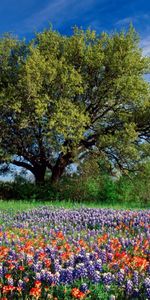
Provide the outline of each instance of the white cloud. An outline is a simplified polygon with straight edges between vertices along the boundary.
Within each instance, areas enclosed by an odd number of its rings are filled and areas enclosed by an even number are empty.
[[[146,56],[150,56],[150,35],[148,35],[148,36],[144,38],[141,40],[141,44],[140,45],[143,50],[143,54]]]
[[[31,28],[36,27],[40,27],[38,26],[43,25],[43,23],[49,19],[53,19],[53,20],[57,19],[57,18],[60,13],[60,17],[67,9],[68,5],[68,1],[64,0],[57,0],[51,2],[45,7],[40,11],[29,17],[30,18],[25,21],[27,27]],[[74,0],[71,2],[75,2]]]
[[[49,0],[48,4],[38,11],[31,15],[23,21],[22,27],[19,32],[19,34],[30,33],[34,31],[39,31],[40,28],[43,28],[43,26],[47,26],[48,22],[53,24],[55,28],[59,29],[63,25],[67,24],[69,22],[76,25],[76,20],[81,18],[81,24],[85,24],[95,30],[100,30],[100,21],[97,15],[91,13],[95,4],[96,0]],[[102,13],[105,9],[109,7],[110,0],[98,0],[101,7],[97,12]]]
[[[144,20],[146,21],[149,20],[149,16],[150,18],[149,14],[142,14],[140,15],[129,16],[119,20],[114,24],[116,25],[120,25],[122,26],[127,25],[131,23],[141,22],[139,21]]]
[[[123,26],[124,25],[129,25],[132,21],[132,23],[136,23],[136,25],[141,24],[139,23],[143,21],[147,22],[149,20],[150,16],[149,14],[140,14],[142,15],[138,15],[130,17],[130,16],[123,19],[118,20],[115,25]],[[143,55],[146,56],[150,56],[150,36],[148,33],[146,37],[146,35],[150,30],[150,28],[147,26],[145,26],[145,33],[142,31],[144,33],[143,38],[141,38],[140,46],[143,50]]]
[[[48,22],[52,22],[53,24],[58,26],[65,22],[65,20],[69,21],[68,20],[76,18],[79,14],[87,11],[91,9],[94,4],[94,0],[86,0],[86,5],[84,0],[76,1],[78,0],[51,0],[48,5],[44,7],[41,11],[37,12],[28,18],[24,21],[24,27],[23,31],[26,32],[31,32],[35,29],[37,29],[41,26]],[[104,0],[99,0],[102,2],[107,2]]]
[[[115,25],[127,25],[131,23],[132,22],[133,23],[136,19],[136,17],[128,17],[121,19],[117,21]]]

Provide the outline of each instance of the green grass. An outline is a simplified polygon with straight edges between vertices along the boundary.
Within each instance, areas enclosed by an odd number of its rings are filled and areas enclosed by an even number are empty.
[[[150,205],[145,206],[139,205],[138,204],[134,202],[130,203],[121,203],[123,204],[117,203],[84,203],[80,203],[69,201],[60,201],[56,200],[55,202],[53,201],[44,201],[46,202],[32,200],[32,201],[27,200],[29,201],[22,200],[18,201],[19,200],[14,200],[6,201],[0,200],[0,210],[14,211],[20,211],[33,209],[44,205],[48,206],[52,206],[56,208],[64,208],[69,209],[85,207],[94,208],[104,208],[123,209],[145,209],[150,208]]]

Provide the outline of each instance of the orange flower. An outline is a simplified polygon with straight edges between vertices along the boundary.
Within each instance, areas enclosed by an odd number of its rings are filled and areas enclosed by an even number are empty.
[[[17,268],[21,271],[24,271],[25,268],[23,266],[19,266],[19,268]]]
[[[150,248],[149,247],[149,241],[147,239],[144,243],[144,249]]]
[[[68,252],[64,252],[61,254],[61,258],[64,260],[65,260],[69,259],[70,255],[70,253]]]
[[[57,242],[56,240],[52,240],[51,242],[53,247],[56,246]]]
[[[37,280],[35,282],[35,287],[37,288],[41,287],[42,284],[41,281]]]
[[[133,268],[137,267],[135,268],[140,268],[140,272],[141,271],[146,268],[149,263],[148,262],[145,258],[140,257],[136,256],[134,256],[132,261],[133,267]]]
[[[86,242],[84,240],[80,239],[79,241],[79,245],[82,247],[86,248],[87,246]]]
[[[74,298],[79,299],[83,299],[85,296],[86,295],[77,288],[74,288],[71,290],[71,294]]]
[[[22,291],[22,287],[16,287],[16,289],[20,294]]]
[[[41,294],[41,288],[37,287],[33,287],[33,289],[32,287],[29,293],[29,295],[35,297],[36,299],[40,299],[39,298]]]
[[[64,248],[68,251],[70,251],[71,247],[68,243],[65,243]]]
[[[31,260],[29,260],[28,263],[29,266],[33,265],[33,261]]]
[[[26,283],[29,282],[29,278],[28,277],[24,277],[24,280]]]
[[[51,263],[50,259],[45,259],[44,262],[46,267],[49,268],[51,264]]]
[[[45,258],[46,254],[44,253],[40,253],[39,256],[39,260],[43,260]]]
[[[12,264],[10,264],[8,268],[10,270],[12,270],[16,267]]]
[[[57,238],[62,239],[64,239],[64,236],[62,232],[61,231],[56,234]]]
[[[98,237],[97,242],[98,240],[98,246],[99,246],[107,240],[108,236],[107,234],[103,234],[102,236]]]
[[[8,279],[12,278],[12,275],[11,274],[7,274],[6,273],[5,278]]]
[[[10,285],[6,286],[3,286],[3,292],[4,294],[7,293],[11,292],[15,290],[15,287]]]

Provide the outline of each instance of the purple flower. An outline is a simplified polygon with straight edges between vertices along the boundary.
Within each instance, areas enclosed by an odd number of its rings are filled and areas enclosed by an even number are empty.
[[[126,291],[128,295],[132,293],[133,291],[133,282],[129,279],[128,278],[126,285]]]
[[[91,277],[91,281],[94,283],[96,283],[100,282],[101,278],[100,273],[99,271],[95,271],[92,275]]]
[[[87,277],[87,269],[83,263],[81,263],[77,265],[76,266],[73,272],[73,277],[75,280],[78,279]]]
[[[144,284],[146,288],[150,288],[150,277],[147,277],[146,279],[145,277]]]
[[[80,289],[81,292],[86,293],[88,289],[88,285],[86,283],[82,283],[84,284],[81,284]]]
[[[100,259],[98,259],[95,264],[95,269],[101,272],[102,272],[102,268],[103,270],[102,265],[102,260]]]
[[[103,281],[105,285],[110,285],[112,283],[113,279],[112,275],[109,271],[108,273],[104,273],[102,279],[103,277]]]
[[[146,293],[147,299],[150,299],[150,288],[146,288]]]
[[[68,284],[72,282],[73,280],[73,269],[74,268],[70,267],[67,269],[62,269],[60,273],[60,283]]]
[[[138,271],[134,271],[133,276],[133,282],[135,286],[138,286],[139,282],[139,275]]]

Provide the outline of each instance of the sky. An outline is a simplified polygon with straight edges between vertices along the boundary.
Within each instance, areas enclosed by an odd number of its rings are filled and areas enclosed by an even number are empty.
[[[53,28],[59,31],[63,34],[71,34],[74,25],[84,28],[90,27],[98,32],[104,31],[111,32],[115,30],[119,30],[122,28],[127,28],[131,21],[141,37],[141,45],[144,55],[150,55],[150,0],[73,0],[0,0],[0,35],[6,32],[11,32],[20,38],[25,37],[29,41],[33,36],[34,32],[38,31],[38,32],[49,26],[50,22],[53,26]]]

